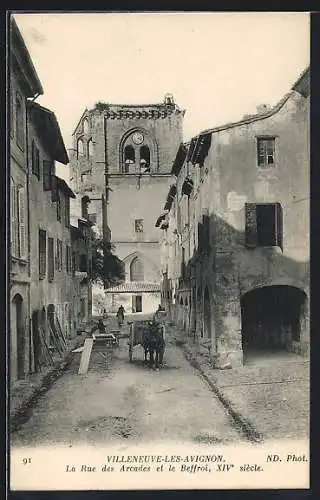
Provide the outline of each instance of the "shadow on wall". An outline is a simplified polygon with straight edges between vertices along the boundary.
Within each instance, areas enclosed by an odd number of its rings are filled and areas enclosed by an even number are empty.
[[[224,348],[241,349],[245,350],[264,347],[285,349],[301,353],[308,350],[308,316],[309,261],[299,262],[284,255],[276,240],[276,235],[272,233],[272,223],[266,233],[261,235],[261,228],[254,227],[255,233],[252,241],[252,227],[246,227],[246,231],[240,231],[214,213],[203,217],[202,224],[198,224],[198,247],[194,252],[191,259],[186,263],[181,263],[182,275],[179,284],[179,289],[195,289],[191,295],[198,300],[192,299],[190,306],[193,316],[197,316],[196,326],[197,332],[188,332],[192,336],[213,340],[213,348],[218,349],[219,337],[224,344]],[[181,309],[178,290],[176,308]],[[178,318],[184,311],[175,311]],[[269,239],[270,243],[267,247],[265,243]]]

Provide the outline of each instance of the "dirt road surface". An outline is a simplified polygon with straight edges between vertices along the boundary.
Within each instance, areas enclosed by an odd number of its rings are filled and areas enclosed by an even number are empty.
[[[126,340],[122,339],[120,348],[109,351],[104,347],[95,347],[92,353],[88,373],[84,375],[77,375],[81,354],[74,352],[74,358],[67,370],[37,402],[30,410],[27,420],[11,436],[12,446],[29,446],[54,444],[72,447],[76,445],[103,445],[124,442],[133,444],[172,441],[178,444],[183,443],[231,444],[246,440],[226,410],[204,381],[184,357],[182,351],[175,345],[167,345],[164,366],[159,372],[151,370],[143,364],[143,350],[137,346],[133,362],[129,364]]]

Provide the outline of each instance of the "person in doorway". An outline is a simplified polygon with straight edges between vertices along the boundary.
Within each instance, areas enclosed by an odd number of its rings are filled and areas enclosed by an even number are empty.
[[[123,306],[121,305],[118,309],[116,316],[118,321],[119,329],[123,324],[124,320],[124,316],[125,310]]]

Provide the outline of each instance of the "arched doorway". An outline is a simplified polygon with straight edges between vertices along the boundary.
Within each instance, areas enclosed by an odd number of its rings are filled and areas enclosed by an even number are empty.
[[[274,285],[258,288],[247,292],[241,299],[242,341],[242,347],[245,356],[255,351],[260,351],[269,352],[283,350],[290,350],[294,342],[300,343],[301,324],[305,313],[306,294],[300,289],[292,286],[282,285]]]
[[[203,311],[204,332],[205,337],[210,339],[211,337],[211,311],[210,296],[208,288],[206,287],[204,294]]]
[[[23,299],[20,294],[16,294],[12,300],[11,317],[11,376],[13,380],[20,379],[24,377],[25,371],[25,339],[24,322]]]

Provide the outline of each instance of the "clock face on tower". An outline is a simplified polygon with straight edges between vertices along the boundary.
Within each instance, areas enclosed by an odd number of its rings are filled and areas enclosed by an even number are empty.
[[[138,145],[142,144],[142,143],[144,139],[143,134],[139,132],[135,132],[132,137],[132,139],[134,143],[134,144]]]

